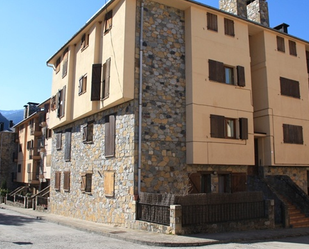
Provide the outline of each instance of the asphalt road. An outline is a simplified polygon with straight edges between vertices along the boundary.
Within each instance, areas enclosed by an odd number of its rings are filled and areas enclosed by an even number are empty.
[[[0,248],[3,249],[20,248],[25,249],[29,248],[34,249],[47,249],[51,248],[56,249],[74,249],[95,249],[100,248],[113,249],[117,248],[134,249],[152,248],[155,249],[164,247],[152,247],[145,245],[141,245],[119,240],[88,232],[82,231],[53,223],[45,220],[36,219],[32,217],[20,214],[10,210],[0,208]],[[221,248],[228,249],[301,249],[309,248],[309,236],[267,242],[245,243],[236,243],[212,245],[197,247],[181,247],[184,248],[198,248],[217,249]]]

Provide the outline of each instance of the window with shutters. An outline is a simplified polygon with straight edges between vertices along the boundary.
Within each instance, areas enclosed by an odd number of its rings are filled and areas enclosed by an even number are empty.
[[[297,55],[296,43],[293,41],[289,40],[289,47],[290,55],[294,56],[298,56]]]
[[[108,33],[111,30],[112,26],[112,20],[113,14],[112,10],[108,12],[107,12],[104,19],[104,34]]]
[[[63,55],[62,70],[62,78],[63,78],[67,75],[68,61],[68,48],[66,48]]]
[[[60,191],[61,177],[61,173],[60,171],[56,171],[55,174],[55,186],[54,186],[56,191]]]
[[[60,90],[58,91],[56,99],[57,103],[57,117],[61,118],[62,117],[64,116],[65,112],[65,100],[66,90],[66,86],[65,86]]]
[[[295,144],[303,144],[303,130],[302,126],[299,126],[287,124],[283,124],[283,137],[284,143]]]
[[[111,58],[109,58],[103,65],[103,77],[101,93],[101,99],[103,99],[103,100],[109,97],[110,81],[110,72],[111,62]]]
[[[88,47],[89,45],[89,34],[85,34],[87,33],[83,34],[81,41],[81,47],[82,51]]]
[[[57,109],[56,100],[56,95],[51,98],[50,107],[51,111],[53,111]]]
[[[64,191],[69,192],[70,190],[70,171],[64,171],[64,184],[63,182],[64,186],[63,184]]]
[[[207,29],[210,30],[218,32],[216,31],[218,31],[217,16],[217,15],[211,13],[207,13]]]
[[[92,172],[86,172],[88,173],[83,173],[81,176],[81,190],[82,192],[91,193],[92,189]]]
[[[289,79],[282,77],[280,77],[280,81],[281,95],[297,98],[300,98],[300,95],[299,82],[294,80]]]
[[[71,131],[69,130],[65,132],[65,141],[64,156],[64,160],[67,162],[71,160]]]
[[[55,134],[56,138],[56,148],[57,150],[61,150],[62,146],[62,133],[57,133]]]
[[[237,85],[236,84],[241,87],[245,87],[245,70],[243,66],[237,66],[236,68],[237,78],[235,82],[235,76],[234,74],[235,68],[231,66],[227,65],[226,65],[222,62],[211,60],[209,60],[209,80],[233,85]]]
[[[283,52],[285,52],[285,42],[283,37],[281,37],[277,36],[277,50]]]
[[[55,71],[57,74],[60,70],[61,57],[58,57],[55,64]]]
[[[86,92],[87,86],[87,75],[82,75],[84,76],[80,77],[78,87],[78,94],[81,95]]]
[[[234,118],[227,118],[223,116],[215,115],[210,115],[211,129],[211,137],[218,138],[226,138],[235,139],[237,138],[237,134],[239,134],[239,138],[243,140],[247,140],[248,138],[248,119],[246,118],[232,119]]]
[[[89,143],[93,142],[93,132],[94,124],[93,122],[89,122],[86,124],[82,125],[81,129],[82,131],[82,139],[84,143]]]
[[[191,173],[189,176],[189,194],[206,193],[211,193],[211,173]]]
[[[224,18],[225,36],[226,35],[234,37],[235,36],[234,27],[234,21],[229,19]]]
[[[115,115],[110,115],[106,117],[105,118],[105,157],[114,157],[115,155]]]

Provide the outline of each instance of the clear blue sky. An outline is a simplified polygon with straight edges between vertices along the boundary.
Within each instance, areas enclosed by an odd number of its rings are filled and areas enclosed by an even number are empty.
[[[41,0],[1,0],[0,3],[0,59],[0,110],[13,110],[22,109],[27,102],[36,102],[41,103],[50,97],[51,93],[52,73],[52,69],[46,66],[46,61],[80,29],[93,14],[105,4],[106,0],[55,0],[51,1]],[[270,26],[274,27],[284,22],[290,25],[289,30],[290,34],[309,41],[309,30],[307,26],[309,22],[309,0],[268,0],[270,16]],[[218,8],[219,4],[219,0],[195,0],[207,5]]]

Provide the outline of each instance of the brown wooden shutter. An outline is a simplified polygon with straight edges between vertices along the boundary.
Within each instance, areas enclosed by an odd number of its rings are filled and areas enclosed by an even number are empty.
[[[56,97],[56,103],[57,113],[57,117],[60,117],[61,115],[61,90],[57,92]]]
[[[87,141],[87,135],[88,137],[87,133],[88,129],[88,124],[84,125],[82,127],[82,137],[84,138],[82,138],[84,142]]]
[[[213,81],[224,83],[225,81],[225,73],[224,64],[221,62],[216,61],[212,60],[209,60],[209,79]]]
[[[65,108],[66,94],[66,86],[64,86],[62,90],[62,102],[61,104],[62,106],[61,116],[62,118],[65,114]]]
[[[106,12],[104,26],[104,31],[105,33],[109,31],[112,27],[112,18],[113,14],[112,10],[110,11],[107,13]]]
[[[300,98],[300,94],[299,83],[298,81],[292,80],[282,77],[280,77],[280,81],[281,95],[289,96],[291,97]]]
[[[238,86],[245,87],[245,68],[242,66],[237,66],[237,80]]]
[[[285,52],[285,43],[284,38],[277,36],[277,50],[283,52]]]
[[[240,139],[247,140],[248,138],[248,119],[246,118],[241,118],[239,119],[240,129]]]
[[[211,13],[207,13],[207,29],[210,30],[214,31],[218,31],[217,17],[218,16]]]
[[[286,124],[283,124],[283,137],[284,143],[301,144],[303,144],[303,130],[302,126],[298,126]]]
[[[225,117],[223,116],[214,115],[210,115],[211,123],[211,137],[220,138],[225,138]]]
[[[226,19],[225,17],[224,22],[225,30],[225,34],[231,36],[235,36],[234,29],[234,21],[229,19]]]
[[[80,95],[82,93],[83,85],[83,77],[81,77],[79,78],[78,89],[78,94]]]
[[[55,171],[55,189],[56,191],[60,191],[60,187],[61,177],[61,172],[57,171],[56,173]]]
[[[115,155],[115,116],[113,115],[111,115],[107,117],[108,122],[105,123],[105,156],[107,157],[111,157]]]
[[[201,175],[198,173],[191,173],[193,174],[189,174],[190,193],[191,194],[201,193]]]
[[[290,143],[290,136],[289,129],[289,125],[285,124],[283,124],[283,139],[284,143]]]
[[[115,177],[115,172],[107,171],[105,172],[104,173],[104,190],[105,196],[112,197],[114,196]]]
[[[59,150],[61,149],[62,145],[62,133],[56,133],[56,149]]]
[[[87,173],[86,176],[86,184],[85,191],[87,192],[91,192],[92,186],[92,173]]]
[[[91,97],[91,101],[96,101],[100,100],[101,84],[101,74],[102,64],[93,64],[92,67],[92,80]]]
[[[66,131],[65,136],[65,147],[64,156],[64,160],[67,162],[71,160],[71,133],[70,131]]]
[[[303,140],[303,130],[302,126],[295,126],[294,131],[294,143],[298,144],[302,144],[304,143]]]
[[[68,59],[68,49],[69,48],[65,49],[63,57],[62,73],[62,78],[63,78],[67,75]]]
[[[243,192],[247,191],[247,177],[246,173],[233,173],[231,176],[231,191],[232,193],[239,192]]]
[[[307,67],[307,72],[309,75],[309,51],[306,51],[306,55]]]
[[[65,171],[64,174],[64,187],[63,187],[65,191],[70,191],[70,171]]]
[[[109,58],[103,66],[103,78],[102,95],[102,99],[107,98],[109,96],[110,84],[110,74],[111,62],[111,58]]]
[[[293,41],[289,40],[289,45],[290,55],[297,56],[296,43]]]
[[[84,173],[82,174],[81,175],[81,191],[85,192],[86,190],[86,174]]]

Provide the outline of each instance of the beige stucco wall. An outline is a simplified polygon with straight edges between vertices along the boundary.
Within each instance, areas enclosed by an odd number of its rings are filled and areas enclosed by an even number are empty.
[[[61,89],[66,85],[66,97],[65,116],[59,119],[56,115],[56,111],[51,111],[50,124],[50,128],[55,128],[91,114],[95,113],[125,102],[134,98],[134,66],[135,62],[134,58],[135,50],[135,17],[136,9],[134,0],[123,0],[114,2],[108,10],[113,9],[112,29],[108,32],[104,34],[104,18],[106,10],[101,13],[71,40],[68,45],[69,49],[68,75],[62,79],[62,61],[59,73],[53,72],[52,92],[50,96],[54,96]],[[92,64],[100,63],[103,65],[109,57],[111,60],[110,83],[110,94],[108,98],[98,101],[91,101]],[[78,81],[82,75],[87,75],[87,87],[86,92],[80,95],[78,93]],[[81,49],[81,38],[84,33],[89,34],[89,44],[87,48]],[[54,64],[56,60],[63,52],[59,51],[48,63]]]
[[[265,133],[265,138],[259,138],[259,158],[262,165],[275,165],[279,166],[308,165],[309,161],[309,155],[307,145],[308,124],[309,119],[308,78],[306,63],[305,44],[283,34],[278,36],[285,38],[285,53],[277,51],[277,43],[276,36],[279,34],[269,31],[265,31],[254,35],[250,39],[252,62],[252,72],[253,94],[255,113],[255,120],[254,122],[255,132],[261,132]],[[288,144],[283,142],[283,124],[288,124],[302,126],[304,143],[303,145],[295,144]],[[299,81],[301,99],[281,95],[280,82],[280,77],[283,77],[294,80]],[[297,56],[290,56],[288,40],[296,41],[297,50]]]
[[[186,69],[187,91],[186,95],[187,99],[187,163],[200,164],[215,164],[250,165],[254,164],[253,129],[253,113],[251,85],[250,60],[248,33],[248,27],[244,24],[235,20],[235,37],[228,36],[224,34],[224,17],[234,19],[229,16],[218,15],[218,32],[207,30],[207,22],[206,17],[207,11],[212,11],[196,7],[192,7],[186,11]],[[231,118],[248,118],[249,124],[249,140],[211,138],[210,133],[210,114],[220,115]],[[209,80],[208,59],[224,62],[224,64],[235,67],[239,64],[245,68],[246,86],[242,87],[215,82]]]

